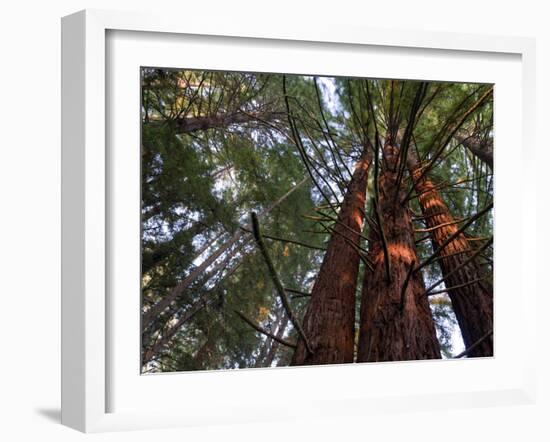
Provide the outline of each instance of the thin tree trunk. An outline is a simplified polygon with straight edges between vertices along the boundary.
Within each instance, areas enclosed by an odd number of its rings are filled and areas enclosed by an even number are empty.
[[[397,167],[398,149],[387,143],[383,150],[387,166],[380,177],[379,182],[380,193],[378,204],[378,213],[386,244],[385,249],[379,234],[371,228],[370,258],[374,265],[373,271],[366,269],[363,283],[360,316],[360,326],[357,361],[362,362],[436,359],[441,357],[434,324],[421,275],[413,275],[412,270],[418,262],[415,246],[413,225],[408,208],[400,203],[405,193],[403,185],[398,189],[398,176]],[[385,267],[389,267],[389,276]]]
[[[142,354],[142,365],[144,365],[153,359],[153,357],[157,355],[163,347],[169,343],[174,336],[181,328],[184,324],[190,320],[207,305],[205,299],[200,299],[187,310],[181,316],[173,326],[168,330],[148,349]]]
[[[457,287],[448,291],[466,348],[471,346],[493,328],[493,290],[492,283],[482,279],[476,259],[470,259],[473,253],[464,234],[460,234],[443,249],[438,260],[446,287]],[[409,168],[413,179],[416,184],[415,188],[427,227],[431,229],[430,234],[434,249],[439,249],[449,237],[458,231],[459,225],[455,223],[446,204],[438,191],[430,180],[426,178],[416,181],[421,174],[421,169],[416,158],[409,157]],[[491,334],[469,353],[469,357],[493,356],[493,338]],[[481,279],[474,284],[466,284],[477,279]]]
[[[280,345],[278,342],[272,340],[272,343],[266,356],[264,367],[270,367],[272,364],[278,349]],[[284,315],[282,319],[276,334],[277,338],[284,338],[284,333],[289,322],[288,316]]]
[[[157,266],[174,253],[180,253],[177,247],[174,247],[174,243],[178,235],[190,235],[190,230],[193,237],[202,234],[206,229],[205,227],[197,223],[188,229],[178,234],[170,241],[160,243],[150,250],[142,250],[142,274],[146,273]],[[211,246],[225,233],[223,232],[217,234],[214,238],[206,242],[206,244],[197,251],[195,255],[195,260]]]
[[[255,363],[254,367],[269,367],[272,363],[279,345],[280,344],[273,339],[267,336],[263,344],[259,355]],[[273,332],[276,337],[282,339],[288,323],[289,321],[288,317],[285,313],[284,307],[281,305],[276,311],[275,328]]]
[[[365,146],[362,154],[356,165],[344,199],[317,278],[313,287],[303,323],[303,328],[313,352],[309,353],[303,340],[299,339],[290,365],[309,365],[353,362],[354,347],[355,295],[360,258],[357,249],[360,244],[360,235],[363,227],[365,202],[368,173],[371,157],[369,146]]]
[[[173,120],[176,132],[180,134],[189,133],[219,128],[225,128],[237,124],[243,124],[254,121],[274,121],[285,116],[285,113],[277,112],[259,112],[253,113],[236,112],[232,113],[195,117],[184,117]],[[163,124],[165,120],[151,120],[146,124]]]
[[[239,241],[243,235],[243,231],[237,231],[230,240],[225,243],[207,258],[186,277],[166,296],[142,315],[142,332],[148,329],[155,319],[157,317],[173,303],[196,279],[200,275],[224,253],[229,252],[232,246],[239,242]]]
[[[483,143],[479,137],[470,135],[466,130],[458,130],[456,137],[459,142],[468,149],[478,158],[486,164],[493,170],[493,147],[492,143]]]
[[[264,362],[268,351],[274,340],[270,337],[268,335],[263,342],[261,348],[260,352],[255,362],[254,367],[256,368],[261,367],[265,367]],[[281,305],[276,311],[276,315],[275,322],[277,328],[280,321],[284,314],[284,309]],[[276,335],[277,330],[273,330],[273,326],[270,331]]]
[[[143,352],[142,365],[148,362],[170,343],[185,323],[192,319],[195,315],[209,304],[215,301],[213,297],[222,281],[231,276],[240,266],[241,262],[237,262],[228,269],[225,274],[220,277],[215,286],[211,288],[200,296],[198,300],[194,301],[184,312],[175,312],[172,314],[180,313],[180,317],[171,325],[161,331],[161,335],[154,343],[151,347]],[[215,275],[219,270],[223,271],[225,267],[229,264],[231,257],[227,257],[223,262],[219,264],[200,282],[202,286]],[[163,324],[167,324],[170,318],[167,318]]]

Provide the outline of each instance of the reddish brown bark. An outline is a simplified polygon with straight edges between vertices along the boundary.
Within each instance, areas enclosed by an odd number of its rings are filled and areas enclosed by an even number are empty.
[[[493,356],[493,336],[486,333],[493,329],[493,290],[492,283],[485,280],[481,280],[473,284],[468,283],[483,277],[480,271],[475,259],[470,259],[473,253],[464,234],[460,234],[441,250],[439,263],[446,287],[461,286],[448,291],[466,348],[470,347],[482,337],[487,337],[469,353],[469,357]],[[460,227],[452,217],[448,208],[434,184],[427,178],[418,179],[421,175],[422,171],[416,160],[412,156],[409,160],[409,169],[415,183],[415,188],[427,228],[431,229],[430,234],[434,249],[439,249],[445,241],[458,231]]]
[[[363,362],[432,359],[440,358],[440,350],[429,305],[421,275],[412,273],[412,268],[419,263],[415,248],[413,225],[408,208],[400,203],[405,193],[403,184],[397,192],[398,180],[396,168],[398,149],[388,144],[384,147],[386,167],[378,180],[380,192],[378,206],[378,211],[386,241],[390,272],[389,282],[387,278],[383,244],[380,234],[371,228],[369,248],[370,259],[374,265],[373,271],[366,269],[363,283],[360,316],[360,325],[357,362]]]
[[[298,341],[291,365],[309,365],[353,362],[354,350],[355,295],[360,258],[356,247],[360,245],[360,234],[363,226],[367,181],[371,155],[370,149],[366,146],[356,165],[335,224],[317,279],[311,292],[311,296],[303,322],[303,328],[313,352],[309,353],[302,338]]]

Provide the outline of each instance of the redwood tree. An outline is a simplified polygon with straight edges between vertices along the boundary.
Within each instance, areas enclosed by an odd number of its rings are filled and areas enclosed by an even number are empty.
[[[363,225],[368,173],[372,155],[371,149],[365,144],[361,157],[357,162],[342,203],[319,273],[312,290],[311,296],[303,322],[303,328],[312,352],[309,352],[303,339],[299,339],[292,361],[292,365],[307,365],[354,362],[354,336],[355,298],[360,260],[359,249]]]
[[[439,346],[431,313],[422,278],[412,273],[419,260],[416,252],[413,225],[408,208],[400,203],[405,192],[404,187],[400,182],[398,170],[399,151],[392,136],[388,136],[383,150],[384,164],[379,180],[379,193],[374,202],[375,219],[377,223],[377,231],[371,231],[370,256],[373,267],[372,271],[366,270],[363,283],[361,302],[359,340],[357,358],[357,362],[390,361],[428,359],[440,358]]]
[[[408,164],[424,219],[433,245],[434,251],[438,251],[438,262],[443,276],[442,281],[451,300],[454,312],[457,318],[466,348],[472,348],[468,356],[493,356],[493,340],[492,336],[493,322],[493,289],[492,284],[486,275],[481,275],[479,262],[470,246],[465,234],[459,232],[459,223],[452,217],[448,207],[436,187],[426,176],[422,176],[422,167],[414,155],[410,155]]]
[[[163,371],[430,359],[456,356],[456,333],[459,325],[469,357],[492,355],[492,297],[490,248],[492,217],[479,218],[490,211],[492,196],[492,91],[488,85],[314,77],[310,76],[151,69],[145,67],[142,78],[142,360],[145,371]]]

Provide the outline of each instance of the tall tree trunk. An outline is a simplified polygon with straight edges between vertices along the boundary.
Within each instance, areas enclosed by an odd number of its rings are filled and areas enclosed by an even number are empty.
[[[484,336],[483,341],[469,352],[469,357],[493,356],[493,336],[486,333],[493,329],[493,288],[491,283],[484,280],[479,280],[482,276],[475,259],[470,259],[473,253],[464,234],[460,234],[440,252],[439,263],[446,287],[457,287],[448,291],[466,348],[471,346]],[[431,239],[434,249],[439,249],[447,239],[457,232],[459,227],[451,215],[449,210],[438,191],[430,180],[425,177],[417,181],[423,171],[417,160],[412,154],[409,158],[409,169],[414,181],[416,191],[426,225],[430,230]],[[472,284],[475,279],[479,281]]]
[[[370,236],[369,253],[374,267],[372,271],[366,269],[363,283],[360,316],[360,325],[357,361],[362,362],[434,359],[441,357],[435,329],[421,274],[413,274],[412,269],[419,263],[416,252],[413,225],[408,208],[400,203],[405,193],[404,186],[399,185],[397,174],[398,149],[386,142],[384,153],[386,166],[379,180],[379,188],[378,215],[383,233],[383,237],[372,228]]]
[[[361,233],[363,224],[368,172],[372,154],[369,147],[365,146],[362,154],[356,165],[345,195],[317,278],[313,287],[303,323],[303,328],[313,353],[308,352],[304,341],[299,339],[290,365],[309,365],[353,362],[354,348],[355,296],[360,257],[357,248],[360,244]]]

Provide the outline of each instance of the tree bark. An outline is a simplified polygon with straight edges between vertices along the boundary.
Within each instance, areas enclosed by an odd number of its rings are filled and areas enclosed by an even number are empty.
[[[464,234],[459,234],[455,239],[442,249],[438,260],[446,287],[457,287],[448,291],[466,348],[471,346],[493,328],[493,284],[482,279],[476,259],[470,259],[473,253]],[[421,168],[417,159],[411,156],[409,160],[409,169],[415,183],[415,188],[427,228],[431,229],[430,234],[434,249],[440,248],[448,238],[459,230],[459,225],[455,223],[447,206],[433,183],[428,178],[417,179],[421,174]],[[469,353],[469,357],[493,356],[493,338],[492,333]],[[472,285],[467,283],[481,279]]]
[[[465,130],[459,130],[456,137],[459,142],[468,149],[478,158],[490,167],[491,170],[493,170],[493,145],[491,142],[483,143],[479,137],[470,134]]]
[[[398,149],[387,142],[384,151],[386,165],[379,179],[380,194],[377,208],[381,225],[377,227],[383,230],[387,253],[384,249],[380,234],[371,228],[369,250],[370,258],[374,266],[373,270],[365,269],[361,302],[359,339],[357,361],[363,362],[415,360],[441,358],[440,350],[425,288],[421,275],[412,273],[413,267],[419,263],[416,252],[413,225],[408,208],[401,204],[405,191],[402,185],[398,190]],[[389,263],[389,281],[386,267]]]
[[[369,146],[365,146],[362,154],[356,165],[341,206],[318,276],[313,287],[303,323],[303,328],[313,352],[308,352],[304,340],[299,339],[290,365],[309,365],[353,362],[354,350],[355,295],[360,258],[357,249],[360,244],[360,237],[363,225],[368,171],[371,160],[371,152]]]

